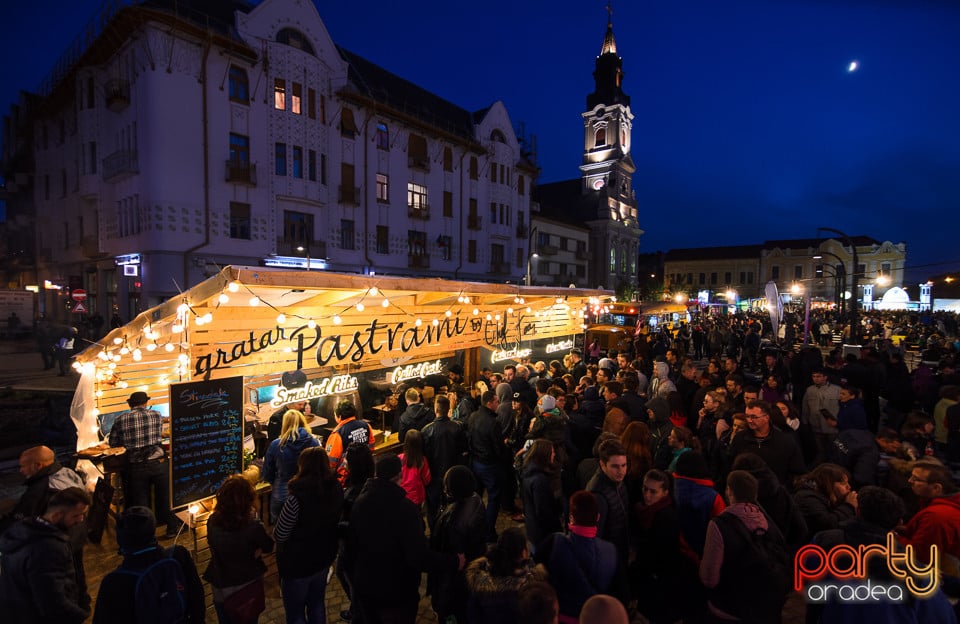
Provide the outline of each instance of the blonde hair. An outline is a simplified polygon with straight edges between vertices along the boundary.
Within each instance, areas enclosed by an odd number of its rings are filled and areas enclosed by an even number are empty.
[[[300,428],[307,429],[308,425],[305,417],[301,411],[290,409],[283,414],[281,433],[279,437],[279,441],[280,446],[297,437]]]

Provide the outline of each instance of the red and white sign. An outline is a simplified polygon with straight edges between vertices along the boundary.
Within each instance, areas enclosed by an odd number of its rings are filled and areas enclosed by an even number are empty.
[[[74,289],[71,293],[71,298],[76,301],[80,302],[84,301],[87,297],[87,293],[82,289]]]
[[[75,313],[86,313],[87,311],[86,307],[82,304],[84,303],[78,301],[74,307],[72,308],[72,312]]]

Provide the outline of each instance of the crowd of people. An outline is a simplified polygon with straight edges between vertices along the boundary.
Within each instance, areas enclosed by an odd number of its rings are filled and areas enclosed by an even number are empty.
[[[285,406],[276,437],[266,450],[264,477],[273,483],[272,534],[255,515],[253,485],[239,474],[223,483],[207,527],[212,559],[201,574],[176,551],[164,551],[142,526],[156,523],[139,505],[126,512],[118,528],[137,525],[140,537],[125,535],[123,568],[146,577],[161,558],[179,561],[186,594],[209,582],[222,624],[254,622],[263,608],[264,554],[275,550],[287,622],[325,622],[327,581],[334,572],[352,602],[341,619],[366,624],[416,621],[423,574],[439,622],[624,622],[637,614],[652,622],[778,622],[794,583],[794,554],[810,546],[885,547],[891,534],[898,552],[909,546],[922,564],[938,551],[939,586],[924,597],[865,605],[836,598],[806,605],[807,622],[955,622],[960,588],[960,492],[954,477],[960,462],[960,397],[955,319],[931,316],[923,332],[923,362],[909,371],[901,348],[892,344],[893,319],[864,319],[866,343],[855,353],[776,340],[763,330],[763,318],[737,315],[636,336],[630,350],[585,357],[578,348],[552,362],[513,362],[496,371],[484,367],[472,380],[454,363],[440,384],[399,386],[392,397],[402,452],[374,456],[372,430],[348,400],[335,407],[336,427],[323,448],[309,434],[301,405]],[[13,613],[44,614],[57,605],[57,621],[81,621],[90,601],[77,583],[62,583],[60,599],[29,607],[23,566],[8,574],[7,557],[22,557],[26,529],[67,532],[71,510],[85,502],[77,496],[32,507],[0,541],[4,574],[0,575],[0,594]],[[119,593],[133,591],[127,575],[107,578],[94,606],[94,622],[109,622]],[[73,565],[69,539],[63,538],[56,565]],[[870,579],[896,581],[890,572],[870,566]],[[198,609],[196,598],[183,600],[184,622]]]

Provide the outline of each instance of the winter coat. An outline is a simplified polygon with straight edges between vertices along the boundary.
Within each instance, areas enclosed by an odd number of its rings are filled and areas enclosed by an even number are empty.
[[[651,451],[654,467],[661,470],[666,470],[673,459],[673,453],[668,441],[673,426],[670,420],[670,408],[667,400],[658,398],[648,401],[647,406],[648,410],[653,411],[653,417],[647,422],[651,436]]]
[[[398,439],[401,444],[404,442],[407,431],[411,429],[416,429],[420,431],[429,423],[434,420],[435,415],[432,409],[422,403],[416,403],[408,406],[398,418]],[[460,414],[461,418],[467,417]]]
[[[477,462],[489,465],[497,465],[501,462],[506,460],[509,454],[496,419],[496,414],[484,405],[470,416],[467,426],[467,434],[471,458]]]
[[[467,561],[471,561],[483,555],[485,551],[486,520],[484,504],[478,494],[474,493],[467,498],[444,506],[431,529],[429,544],[433,550],[441,553],[464,554]],[[446,614],[466,607],[468,596],[465,573],[459,571],[455,573],[428,573],[428,592],[432,597],[432,604],[436,612]]]
[[[462,465],[466,464],[467,441],[465,428],[461,423],[446,417],[442,418],[438,417],[421,430],[423,442],[424,453],[436,479],[442,480],[448,469],[456,465]],[[464,423],[468,415],[463,415]]]
[[[622,483],[616,485],[600,468],[587,484],[586,490],[594,494],[597,500],[600,516],[597,525],[598,529],[597,536],[610,542],[616,546],[622,564],[626,565],[628,558],[628,516],[630,508],[626,486]]]
[[[768,516],[777,526],[783,535],[788,546],[795,549],[806,543],[809,533],[805,520],[794,499],[786,488],[768,467],[749,471],[758,480],[758,503]]]
[[[615,546],[606,540],[556,532],[543,542],[535,557],[537,561],[544,564],[549,574],[550,583],[557,591],[560,614],[577,618],[584,603],[592,596],[598,594],[608,594],[611,590],[617,565],[617,555]]]
[[[682,536],[691,549],[700,556],[703,552],[707,527],[711,519],[724,511],[725,504],[722,498],[716,491],[712,480],[681,476],[675,473],[674,503],[677,510],[677,515]]]
[[[851,484],[855,490],[866,485],[876,485],[878,481],[878,470],[880,459],[880,450],[876,443],[875,437],[870,431],[862,429],[848,429],[840,432],[827,451],[828,460],[845,468],[851,473]]]
[[[83,480],[77,472],[56,462],[42,468],[24,482],[26,490],[12,510],[5,516],[0,524],[0,534],[16,521],[36,517],[45,511],[47,503],[54,492],[71,487],[86,488]]]
[[[490,561],[485,557],[481,557],[470,563],[466,571],[466,578],[469,594],[468,608],[470,624],[501,624],[517,621],[519,592],[524,585],[531,581],[546,580],[546,573],[541,566],[535,566],[532,560],[526,560],[509,576],[493,576],[490,571]]]
[[[603,423],[602,431],[607,432],[611,432],[619,437],[623,433],[630,421],[629,411],[629,406],[621,399],[619,398],[609,402],[606,406],[605,415]]]
[[[90,611],[81,605],[85,599],[78,586],[68,533],[37,518],[30,518],[13,524],[0,538],[0,559],[2,566],[0,577],[0,606],[3,612],[3,622],[11,624],[78,624],[84,621]]]
[[[343,511],[344,493],[339,481],[334,479],[326,484],[322,492],[314,479],[295,482],[287,497],[295,497],[297,505],[296,521],[289,535],[277,545],[277,566],[281,578],[306,578],[330,566],[336,556],[338,548],[337,528]],[[275,533],[280,540],[278,528],[283,524],[283,518],[289,511],[281,511],[281,520],[275,527]]]
[[[251,518],[236,529],[226,528],[215,522],[207,522],[208,542],[212,556],[202,577],[215,588],[231,587],[247,583],[263,575],[266,571],[266,566],[261,557],[255,554],[259,550],[263,555],[272,552],[274,548],[274,541],[267,533],[262,523],[258,520]]]
[[[925,561],[929,558],[930,546],[936,544],[940,548],[941,570],[945,575],[960,576],[960,493],[934,498],[915,515],[911,519],[901,533],[901,542],[913,546],[920,560]]]
[[[406,493],[407,498],[416,505],[421,505],[426,499],[426,488],[431,483],[432,477],[429,465],[425,457],[420,467],[408,467],[404,459],[404,454],[400,454],[399,457],[403,463],[400,484]]]
[[[281,446],[280,439],[272,440],[265,454],[262,480],[271,484],[272,491],[271,499],[275,504],[283,502],[287,494],[287,485],[290,479],[297,473],[299,455],[304,449],[319,446],[317,439],[308,431],[302,427],[297,430],[297,434]]]
[[[746,429],[739,432],[731,443],[728,454],[731,461],[744,452],[754,453],[762,458],[777,477],[780,482],[785,484],[792,483],[793,479],[805,473],[806,467],[801,451],[794,437],[776,428],[771,425],[768,437],[758,438],[751,429]]]
[[[525,527],[528,540],[536,549],[545,538],[553,533],[561,530],[562,503],[559,490],[559,480],[555,475],[536,463],[530,462],[524,466],[521,479],[521,495],[523,503]]]
[[[857,429],[866,431],[869,429],[867,416],[863,401],[858,398],[854,398],[846,402],[839,402],[839,410],[837,414],[838,430],[843,431],[853,429]]]
[[[599,389],[595,386],[590,386],[584,389],[583,398],[580,403],[580,410],[596,428],[602,427],[605,416],[605,407],[604,403],[599,396]]]
[[[850,504],[843,502],[832,506],[828,499],[818,491],[814,482],[800,482],[794,495],[794,499],[807,524],[809,533],[813,535],[820,531],[837,528],[844,522],[851,519],[856,515],[856,511]]]

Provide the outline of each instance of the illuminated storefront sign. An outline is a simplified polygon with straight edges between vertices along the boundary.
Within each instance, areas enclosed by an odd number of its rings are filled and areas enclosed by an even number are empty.
[[[358,386],[358,378],[352,375],[337,375],[317,381],[308,381],[304,387],[289,389],[283,386],[278,386],[276,395],[270,403],[272,407],[277,408],[291,402],[306,401],[321,397],[347,393],[356,390]]]
[[[498,350],[493,351],[490,361],[494,363],[506,360],[521,359],[529,356],[532,352],[532,350],[528,348],[514,348],[510,349]]]
[[[572,349],[574,346],[574,340],[571,339],[567,340],[563,340],[547,344],[545,349],[548,354]]]
[[[433,374],[437,374],[442,371],[443,365],[442,360],[437,360],[433,362],[420,362],[420,363],[397,367],[392,374],[392,383],[396,384],[406,380],[424,377]]]

